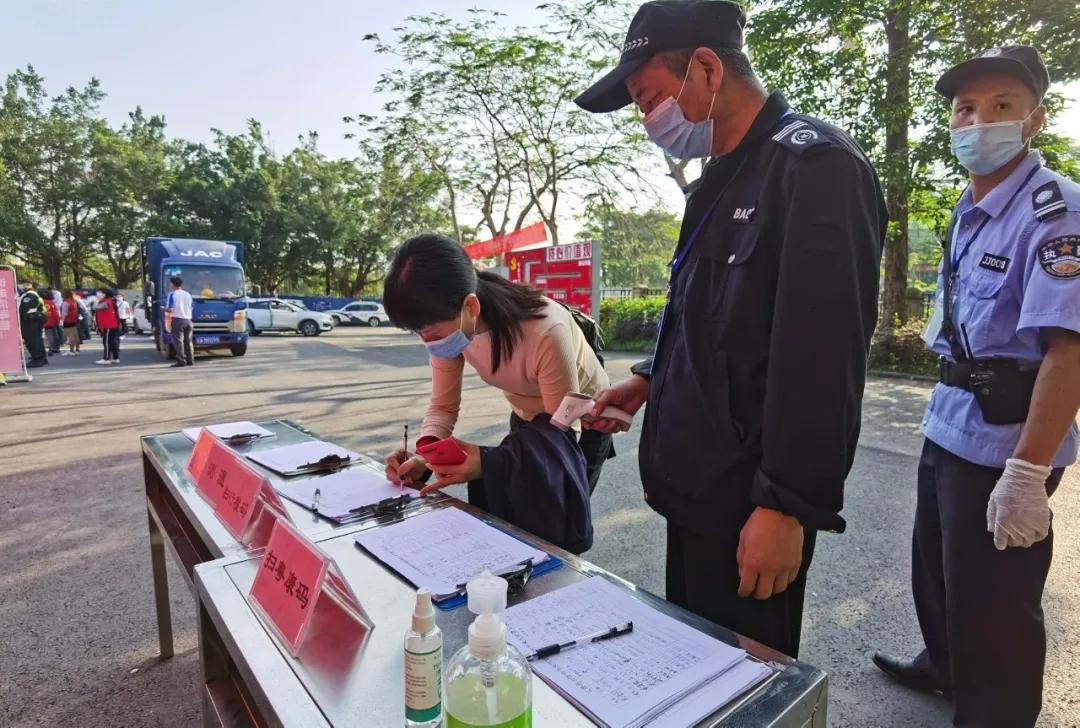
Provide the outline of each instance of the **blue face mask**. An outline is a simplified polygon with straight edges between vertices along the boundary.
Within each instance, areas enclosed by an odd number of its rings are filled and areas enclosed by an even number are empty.
[[[715,98],[714,92],[705,120],[697,123],[688,121],[677,102],[685,88],[691,66],[689,64],[678,97],[669,97],[662,102],[645,117],[644,124],[648,136],[657,146],[676,159],[686,159],[706,157],[711,154],[713,135],[713,123],[711,115]]]
[[[1031,114],[1023,120],[978,124],[951,130],[951,148],[959,163],[974,175],[986,175],[998,170],[1021,152],[1026,142],[1024,138],[1023,126]]]
[[[423,342],[428,351],[431,356],[442,359],[454,359],[462,355],[471,342],[470,338],[466,336],[460,326],[458,329],[448,336],[438,340],[429,342]],[[462,323],[463,321],[463,315],[464,311],[462,311]]]

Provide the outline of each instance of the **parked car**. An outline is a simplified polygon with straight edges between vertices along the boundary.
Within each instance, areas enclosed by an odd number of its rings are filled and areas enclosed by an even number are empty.
[[[147,314],[145,302],[138,302],[132,306],[133,316],[133,329],[135,334],[148,334],[152,333],[152,327],[149,322]]]
[[[389,318],[381,304],[370,302],[353,302],[339,309],[331,310],[325,312],[333,317],[338,325],[367,325],[373,327],[377,327],[389,322]]]
[[[273,298],[269,299],[249,299],[247,310],[247,327],[249,335],[258,335],[264,331],[294,331],[305,336],[316,336],[323,332],[333,331],[334,325],[334,317],[321,312],[314,312],[296,305],[293,302],[281,299]]]

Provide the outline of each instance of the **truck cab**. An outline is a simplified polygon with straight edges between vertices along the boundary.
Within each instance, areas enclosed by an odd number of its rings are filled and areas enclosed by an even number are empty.
[[[217,241],[155,237],[147,239],[143,247],[144,299],[148,304],[148,316],[157,348],[165,358],[173,358],[172,337],[163,305],[172,287],[170,279],[178,275],[183,281],[183,287],[192,297],[192,343],[195,350],[215,350],[228,349],[235,357],[246,354],[248,338],[246,320],[245,280],[243,267],[244,247],[240,241]]]

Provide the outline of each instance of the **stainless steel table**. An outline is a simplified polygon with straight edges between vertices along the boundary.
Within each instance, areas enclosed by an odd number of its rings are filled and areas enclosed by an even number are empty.
[[[226,529],[215,516],[211,507],[197,492],[185,467],[195,444],[180,432],[172,432],[141,437],[145,488],[149,526],[149,534],[160,656],[167,659],[173,655],[173,640],[165,558],[166,547],[180,566],[189,589],[195,596],[194,567],[198,564],[234,553],[244,553],[244,548]],[[259,440],[249,445],[233,448],[242,454],[321,438],[292,422],[280,420],[256,423],[275,433],[276,437]],[[332,533],[339,527],[286,500],[289,516],[305,535],[313,538]],[[281,476],[252,462],[247,462],[273,482],[282,482]],[[382,466],[368,457],[359,467],[368,467],[382,473]],[[427,510],[431,503],[413,503],[409,512]],[[441,495],[436,502],[449,498]]]
[[[337,563],[376,626],[368,642],[360,652],[350,652],[335,644],[315,647],[296,661],[250,608],[246,597],[258,569],[258,556],[237,553],[196,567],[199,614],[200,650],[208,688],[204,702],[206,725],[335,726],[395,726],[403,724],[403,671],[402,638],[409,625],[415,589],[354,544],[353,534],[397,519],[385,519],[380,523],[369,522],[343,532],[322,535],[312,539]],[[511,606],[590,576],[608,579],[647,604],[728,643],[743,647],[754,657],[772,663],[777,671],[771,679],[700,725],[801,727],[826,725],[827,677],[823,671],[789,658],[675,606],[592,564],[455,499],[448,499],[435,507],[457,507],[492,523],[565,561],[563,566],[531,579],[522,593],[509,598]],[[593,723],[540,679],[534,678],[533,716],[535,726],[589,726]],[[464,606],[448,611],[437,610],[437,620],[444,634],[444,660],[448,660],[467,640],[467,628],[473,617]],[[225,691],[221,685],[243,686],[241,690]]]
[[[609,579],[650,605],[775,665],[777,673],[759,687],[701,725],[801,727],[826,726],[827,676],[823,671],[787,657],[674,606],[597,567],[444,494],[414,502],[402,515],[337,526],[286,500],[286,506],[295,525],[335,559],[376,626],[362,652],[344,655],[332,647],[295,661],[252,611],[246,597],[257,568],[257,555],[250,554],[222,526],[207,503],[197,493],[184,467],[194,445],[180,432],[143,437],[142,446],[160,648],[163,659],[172,656],[172,635],[164,554],[167,545],[198,601],[199,642],[204,681],[202,692],[205,726],[395,726],[403,724],[403,669],[402,642],[414,599],[414,589],[353,544],[354,533],[436,508],[457,507],[498,525],[565,561],[564,566],[532,579],[521,594],[510,598],[511,605],[590,576]],[[534,726],[592,725],[580,712],[538,678],[534,679]],[[446,660],[464,643],[472,615],[464,608],[438,612]],[[291,421],[258,422],[278,436],[245,447],[263,449],[319,438]],[[358,467],[382,468],[373,459]],[[281,477],[260,468],[273,482]]]

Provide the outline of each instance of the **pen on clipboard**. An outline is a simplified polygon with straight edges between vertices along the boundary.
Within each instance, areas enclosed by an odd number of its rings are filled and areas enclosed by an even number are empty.
[[[318,507],[321,496],[321,488],[316,488],[313,495],[313,499],[311,509],[313,512],[318,513]]]
[[[402,447],[403,455],[408,460],[408,426],[406,423],[404,427]],[[399,476],[399,484],[402,488],[407,486],[407,476]]]
[[[529,662],[555,655],[581,645],[607,640],[633,632],[633,622],[631,621],[567,642],[548,645],[540,648],[526,657]]]

